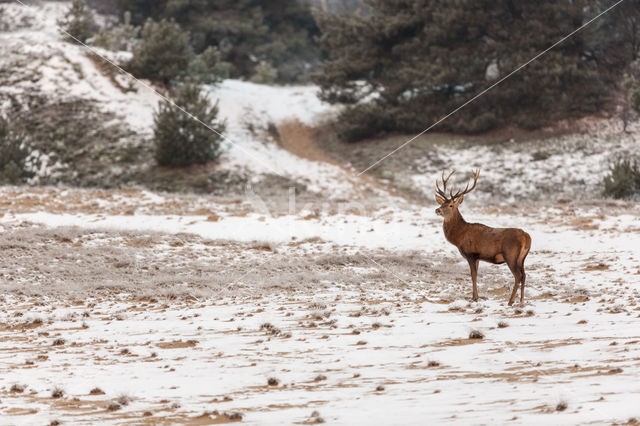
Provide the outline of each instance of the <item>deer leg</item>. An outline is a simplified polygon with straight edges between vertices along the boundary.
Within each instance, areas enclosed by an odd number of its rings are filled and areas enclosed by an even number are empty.
[[[522,280],[522,277],[520,269],[515,263],[508,262],[508,265],[514,277],[514,287],[508,304],[510,307],[513,303],[516,297],[517,292],[519,285]]]
[[[475,257],[468,257],[467,259],[470,267],[473,286],[473,291],[472,298],[473,302],[478,300],[477,284],[477,271],[478,267],[479,259]]]
[[[521,276],[521,292],[520,303],[523,304],[524,302],[524,294],[525,284],[526,274],[523,266],[520,268]]]

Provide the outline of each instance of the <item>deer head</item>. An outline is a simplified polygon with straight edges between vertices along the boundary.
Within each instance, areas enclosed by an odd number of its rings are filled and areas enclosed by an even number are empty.
[[[438,216],[443,216],[445,220],[449,218],[457,211],[458,207],[462,202],[465,195],[469,193],[475,189],[480,171],[479,169],[475,171],[472,171],[473,177],[473,185],[469,188],[470,183],[469,181],[463,191],[457,191],[454,195],[453,190],[449,190],[449,195],[446,194],[447,188],[447,183],[455,171],[453,169],[445,179],[445,171],[442,172],[442,179],[443,187],[441,190],[437,179],[436,182],[436,188],[435,199],[441,206],[435,211]]]

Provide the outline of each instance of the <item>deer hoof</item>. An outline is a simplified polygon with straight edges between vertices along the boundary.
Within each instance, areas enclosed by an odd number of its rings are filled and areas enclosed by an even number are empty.
[[[512,301],[514,300],[510,300],[508,303],[508,306],[512,306],[514,302]]]

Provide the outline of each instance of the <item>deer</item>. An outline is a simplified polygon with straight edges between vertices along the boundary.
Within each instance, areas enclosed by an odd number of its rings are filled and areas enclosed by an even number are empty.
[[[515,283],[508,303],[510,307],[513,303],[520,285],[520,304],[524,303],[525,273],[524,262],[531,246],[531,236],[520,228],[494,228],[478,223],[467,223],[459,212],[459,206],[463,203],[464,196],[475,189],[481,170],[472,171],[473,183],[469,189],[470,181],[467,181],[465,189],[454,194],[453,190],[449,190],[449,195],[446,194],[448,181],[456,170],[451,171],[445,179],[445,171],[442,172],[442,182],[443,188],[441,189],[436,178],[436,188],[435,199],[440,206],[435,210],[436,214],[444,218],[443,229],[446,239],[452,244],[457,247],[461,255],[468,261],[473,287],[472,299],[475,303],[478,299],[477,282],[477,273],[479,260],[495,264],[501,264],[506,262],[515,279]]]

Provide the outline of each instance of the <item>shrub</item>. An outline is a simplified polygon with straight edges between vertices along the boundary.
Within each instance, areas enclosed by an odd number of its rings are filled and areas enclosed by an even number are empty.
[[[204,84],[215,84],[228,77],[229,75],[231,65],[228,63],[221,60],[221,55],[218,49],[213,47],[209,47],[202,53],[194,57],[189,64],[187,70],[188,77],[195,81]]]
[[[114,51],[131,51],[133,48],[140,32],[140,27],[131,25],[131,16],[130,12],[125,12],[123,22],[124,23],[109,29],[101,29],[92,42],[93,45]]]
[[[499,123],[498,120],[493,112],[486,112],[470,118],[466,120],[458,120],[458,130],[463,133],[481,133],[493,129],[498,126]]]
[[[347,108],[339,115],[335,124],[338,135],[348,142],[355,142],[371,136],[372,135],[384,133],[394,128],[394,123],[389,114],[384,114],[382,108],[372,103],[366,103]]]
[[[216,120],[218,112],[217,104],[211,105],[209,100],[198,85],[188,82],[179,89],[174,101],[178,106],[165,102],[161,103],[154,115],[155,158],[159,165],[179,167],[216,160],[220,153],[220,143],[222,138],[219,134],[223,132],[225,127],[224,123]],[[199,122],[184,112],[180,108],[184,109],[201,121]],[[206,127],[202,123],[217,131],[216,133]]]
[[[618,199],[626,199],[636,197],[640,194],[640,168],[638,160],[625,158],[621,158],[614,163],[610,168],[610,174],[605,177],[603,182],[604,186],[603,195],[607,197],[612,197]]]
[[[159,22],[148,19],[143,26],[141,33],[141,39],[133,46],[133,57],[128,64],[129,70],[138,77],[159,81],[165,84],[177,79],[184,73],[193,57],[193,53],[189,44],[189,32],[183,32],[180,26],[173,20],[168,21],[164,19]]]
[[[64,395],[64,389],[58,386],[56,386],[52,389],[51,396],[53,398],[62,398]]]
[[[269,63],[264,61],[260,61],[260,62],[255,68],[255,72],[251,79],[252,82],[262,84],[272,84],[276,81],[278,74],[278,70],[276,69]]]
[[[94,28],[96,27],[93,17],[84,0],[73,0],[70,8],[62,19],[57,22],[61,33],[64,35],[67,40],[74,42],[79,42],[84,43],[92,36]]]
[[[469,335],[469,339],[482,339],[485,337],[483,333],[481,331],[477,330],[473,329],[475,330],[471,330]]]
[[[0,116],[0,184],[17,184],[22,182],[26,179],[33,176],[33,173],[26,170],[26,162],[28,155],[23,143],[23,135],[11,128],[7,120]]]

